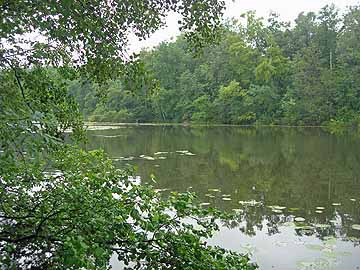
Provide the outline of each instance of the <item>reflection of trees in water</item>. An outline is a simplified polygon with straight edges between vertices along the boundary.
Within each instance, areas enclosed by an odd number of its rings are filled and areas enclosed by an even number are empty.
[[[356,240],[350,237],[359,237],[359,233],[351,229],[351,224],[360,223],[359,201],[353,202],[349,198],[359,199],[360,189],[360,143],[350,137],[337,137],[325,133],[318,129],[256,128],[222,127],[199,128],[181,127],[134,127],[115,130],[90,132],[88,148],[102,146],[111,157],[148,155],[152,156],[155,152],[162,151],[174,152],[178,150],[189,150],[197,156],[183,156],[174,153],[166,155],[167,159],[151,161],[139,159],[132,161],[139,166],[139,174],[145,180],[153,172],[157,177],[159,187],[182,191],[192,186],[194,191],[198,192],[200,201],[208,200],[217,206],[226,210],[240,207],[238,201],[256,200],[262,202],[264,206],[281,205],[291,208],[299,208],[299,211],[291,213],[285,210],[284,215],[274,214],[268,207],[243,207],[244,212],[240,214],[238,222],[228,225],[237,227],[248,235],[254,235],[257,230],[261,230],[265,221],[269,235],[278,233],[280,225],[292,220],[293,216],[303,216],[309,224],[329,224],[330,228],[314,228],[310,230],[299,229],[295,230],[298,235],[311,234],[321,239],[330,235]],[[210,199],[204,195],[212,188],[220,188],[223,194],[231,194],[232,202],[221,201],[221,193],[214,199]],[[318,206],[326,207],[322,214],[314,213]],[[333,202],[342,202],[340,207],[331,206]]]

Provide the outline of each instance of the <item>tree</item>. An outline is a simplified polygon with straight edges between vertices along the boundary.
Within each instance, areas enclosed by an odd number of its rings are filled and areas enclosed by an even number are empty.
[[[113,253],[132,269],[255,269],[247,257],[216,247],[208,246],[205,241],[219,227],[215,221],[227,216],[213,209],[203,209],[197,205],[193,193],[173,194],[166,200],[161,200],[159,195],[153,191],[150,185],[138,185],[131,180],[131,172],[117,170],[101,152],[86,152],[71,144],[64,144],[65,131],[72,129],[72,139],[81,139],[83,126],[77,104],[67,91],[71,79],[88,78],[99,84],[96,88],[101,95],[108,79],[121,77],[126,85],[143,87],[145,83],[142,66],[135,57],[125,55],[129,29],[140,38],[144,38],[163,25],[164,17],[168,11],[175,11],[183,16],[180,24],[185,36],[196,51],[217,37],[219,21],[224,5],[223,1],[159,1],[155,0],[103,1],[98,0],[84,1],[26,1],[4,1],[0,3],[0,60],[0,111],[0,261],[1,269],[109,269],[109,260]]]
[[[267,21],[257,17],[254,12],[249,12],[241,16],[240,20],[228,19],[222,27],[222,37],[220,42],[205,47],[201,55],[195,58],[187,46],[185,36],[181,36],[173,41],[163,43],[151,50],[141,52],[140,59],[144,61],[144,65],[137,66],[153,79],[139,86],[130,81],[128,89],[137,88],[128,95],[115,94],[114,98],[104,107],[99,98],[87,98],[88,107],[83,109],[84,115],[90,119],[117,121],[121,119],[147,121],[180,122],[186,121],[228,123],[240,123],[238,119],[230,119],[228,113],[230,108],[245,116],[247,120],[242,122],[249,124],[257,123],[272,124],[278,123],[296,125],[324,125],[339,123],[343,126],[357,126],[359,122],[359,74],[358,61],[359,55],[358,6],[350,7],[343,18],[339,16],[338,11],[333,5],[327,5],[318,12],[300,13],[292,28],[288,22],[282,22],[277,14],[271,13]],[[220,106],[219,89],[228,85],[235,80],[248,95],[240,102],[230,100],[228,109]],[[73,93],[80,101],[84,92],[80,88]],[[111,84],[106,87],[107,92],[113,92]],[[125,78],[121,78],[122,84],[126,87]],[[147,83],[156,87],[146,87]],[[95,112],[94,102],[98,104]],[[146,81],[143,75],[141,81]]]

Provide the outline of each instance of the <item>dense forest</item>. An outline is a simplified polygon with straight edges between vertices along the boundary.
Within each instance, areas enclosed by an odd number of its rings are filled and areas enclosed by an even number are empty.
[[[300,13],[293,24],[281,21],[278,15],[273,13],[265,20],[256,16],[255,12],[244,13],[239,20],[235,19],[229,20],[224,24],[221,39],[218,44],[207,46],[198,58],[188,48],[183,36],[178,37],[175,41],[163,42],[154,49],[140,52],[140,58],[148,77],[152,78],[153,86],[132,87],[119,80],[109,82],[107,89],[107,99],[96,96],[98,85],[80,80],[72,82],[70,90],[78,102],[85,119],[91,121],[132,122],[187,122],[233,124],[308,125],[357,126],[360,122],[360,6],[353,6],[343,13],[332,5],[323,7],[319,12]]]

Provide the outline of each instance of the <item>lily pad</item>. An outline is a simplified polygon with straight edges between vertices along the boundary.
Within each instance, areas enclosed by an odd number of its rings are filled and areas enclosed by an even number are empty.
[[[306,231],[312,232],[312,231],[314,228],[312,226],[308,225],[296,225],[295,229]]]
[[[318,210],[316,210],[315,213],[322,214],[323,212],[324,211]]]
[[[332,226],[328,224],[314,224],[315,227],[318,228],[324,229],[329,228]]]
[[[321,245],[311,244],[307,244],[304,246],[308,249],[313,250],[322,250],[325,248]]]
[[[232,199],[227,197],[223,197],[222,200],[225,201],[231,201]]]
[[[142,155],[141,155],[138,157],[148,160],[155,160],[155,158],[150,156]]]
[[[297,262],[296,263],[296,264],[299,270],[300,269],[311,269],[313,267],[314,263],[313,261],[299,261]]]
[[[170,152],[158,152],[154,153],[154,155],[158,155],[167,154]]]
[[[336,251],[335,253],[333,250],[329,249],[324,249],[323,252],[324,255],[329,258],[336,259],[337,257]]]
[[[360,230],[360,224],[354,224],[350,227],[355,230]]]
[[[355,202],[356,202],[356,199],[352,198],[351,197],[350,201]]]
[[[203,202],[205,203],[200,203],[200,206],[209,206],[211,204],[207,202]]]
[[[258,202],[254,200],[250,200],[252,201],[239,201],[239,204],[246,205],[254,206],[262,204],[260,203],[262,202]]]
[[[274,205],[276,206],[270,206],[268,207],[276,210],[283,210],[287,208],[284,206],[280,206]]]
[[[317,210],[325,210],[325,207],[316,207]]]
[[[296,217],[294,220],[297,222],[304,222],[306,219],[302,217]]]
[[[179,150],[175,151],[176,153],[185,154],[189,152],[188,150]]]
[[[341,206],[341,203],[332,203],[333,206]]]

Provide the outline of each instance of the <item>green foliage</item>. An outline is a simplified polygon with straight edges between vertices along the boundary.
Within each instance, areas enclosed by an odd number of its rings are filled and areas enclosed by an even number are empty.
[[[319,12],[300,13],[293,26],[289,23],[280,21],[278,15],[271,13],[267,23],[253,12],[244,13],[239,20],[228,20],[223,27],[222,38],[218,44],[206,47],[199,57],[193,58],[186,48],[183,35],[173,42],[163,43],[151,51],[143,51],[140,57],[145,64],[145,68],[158,83],[155,90],[136,94],[139,102],[125,104],[119,100],[107,107],[107,111],[117,111],[121,108],[131,112],[133,118],[127,121],[162,122],[189,122],[238,124],[328,125],[333,118],[343,122],[344,126],[353,126],[360,109],[359,82],[359,65],[360,53],[357,22],[359,15],[359,6],[354,6],[349,8],[342,19],[334,5],[323,7]],[[96,113],[92,110],[85,113],[86,118]],[[146,110],[147,118],[137,114]],[[240,89],[236,90],[232,82],[237,82]]]

